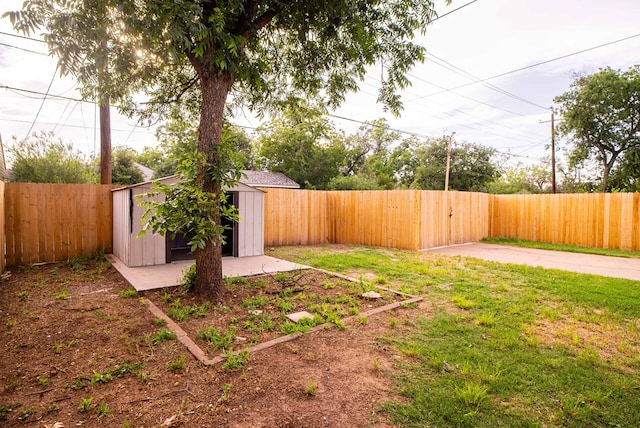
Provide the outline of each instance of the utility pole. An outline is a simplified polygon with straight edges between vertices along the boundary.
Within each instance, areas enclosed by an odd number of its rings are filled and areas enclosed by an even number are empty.
[[[555,134],[554,117],[554,113],[552,110],[551,115],[551,164],[552,186],[552,193],[555,194],[556,192],[556,177],[555,144]]]
[[[445,182],[445,186],[444,190],[448,192],[449,184],[450,166],[451,152],[453,137],[456,134],[453,131],[449,139],[447,153],[446,169]]]
[[[551,121],[541,121],[538,123],[551,123],[551,175],[552,193],[555,194],[556,192],[556,168],[555,151],[556,153],[555,146],[555,118],[553,110],[551,112]]]

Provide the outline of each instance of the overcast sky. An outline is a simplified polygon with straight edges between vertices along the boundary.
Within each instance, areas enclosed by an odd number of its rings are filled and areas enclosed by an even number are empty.
[[[336,126],[351,133],[361,125],[356,121],[369,121],[385,116],[392,128],[421,136],[440,136],[455,133],[455,140],[484,144],[510,156],[510,160],[534,163],[546,155],[550,132],[549,119],[553,98],[568,89],[576,74],[591,74],[603,67],[625,69],[640,62],[640,0],[475,0],[455,0],[448,6],[439,1],[436,9],[441,17],[428,28],[425,36],[417,39],[428,51],[426,62],[415,67],[409,76],[413,86],[403,93],[404,111],[397,119],[375,104],[382,69],[374,67],[361,85],[361,92],[349,96],[343,106],[333,113]],[[49,57],[28,51],[46,53],[46,45],[4,34],[15,33],[7,18],[0,20],[0,133],[6,146],[14,135],[21,139],[30,131],[49,130],[86,153],[99,152],[99,132],[96,107],[92,104],[53,98],[42,99],[41,92],[78,99],[75,82],[69,78],[60,78],[55,72],[55,61]],[[126,145],[138,149],[156,145],[154,130],[136,126],[136,121],[120,117],[113,109],[112,114],[112,146]],[[23,0],[2,0],[1,12],[20,9]],[[237,124],[252,127],[260,126],[260,121],[238,117]],[[6,86],[36,93],[5,89]]]

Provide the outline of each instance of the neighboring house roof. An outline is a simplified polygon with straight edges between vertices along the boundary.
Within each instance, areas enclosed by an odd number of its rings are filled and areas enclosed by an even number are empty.
[[[240,180],[240,182],[253,187],[276,188],[287,188],[296,189],[300,188],[300,185],[288,177],[284,174],[280,172],[254,171],[242,170],[243,176]]]
[[[134,164],[142,173],[145,182],[147,181],[151,181],[153,176],[153,170],[139,163],[135,162],[134,163]]]

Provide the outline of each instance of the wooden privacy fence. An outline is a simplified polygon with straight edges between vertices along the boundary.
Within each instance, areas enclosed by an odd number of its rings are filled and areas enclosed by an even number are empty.
[[[410,190],[378,191],[322,191],[279,189],[263,189],[265,193],[265,245],[299,245],[328,243],[357,244],[416,250],[457,243],[476,241],[488,235],[488,219],[489,195],[477,193],[445,192]]]
[[[567,194],[545,195],[493,195],[490,211],[491,224],[489,236],[498,237],[517,238],[527,240],[601,248],[616,248],[632,250],[640,250],[640,193],[620,193],[616,194]]]
[[[92,256],[101,251],[112,252],[112,206],[111,185],[74,184],[6,183],[4,201],[6,252],[6,266],[66,260],[71,258]]]
[[[358,244],[416,250],[480,240],[485,237],[505,237],[573,245],[640,250],[640,194],[501,195],[490,195],[478,193],[405,190],[383,191],[320,191],[265,188],[265,246],[321,244],[325,243]],[[63,260],[94,255],[100,251],[111,252],[113,230],[112,185],[0,183],[0,237],[5,243],[0,252],[0,270],[6,266]]]

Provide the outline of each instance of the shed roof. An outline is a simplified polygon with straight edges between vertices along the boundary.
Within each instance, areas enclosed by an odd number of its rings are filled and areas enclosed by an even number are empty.
[[[243,176],[240,180],[240,182],[254,187],[285,188],[289,188],[296,189],[301,188],[299,184],[288,177],[283,173],[277,172],[242,170]]]
[[[296,189],[301,188],[299,184],[289,178],[285,174],[278,172],[254,171],[242,170],[243,174],[238,183],[239,185],[243,185],[252,188],[262,187],[263,188],[287,188]],[[119,187],[111,190],[114,191],[148,185],[153,183],[153,181],[145,181],[145,182]],[[165,177],[156,180],[162,182],[175,181],[176,175],[171,176]]]

